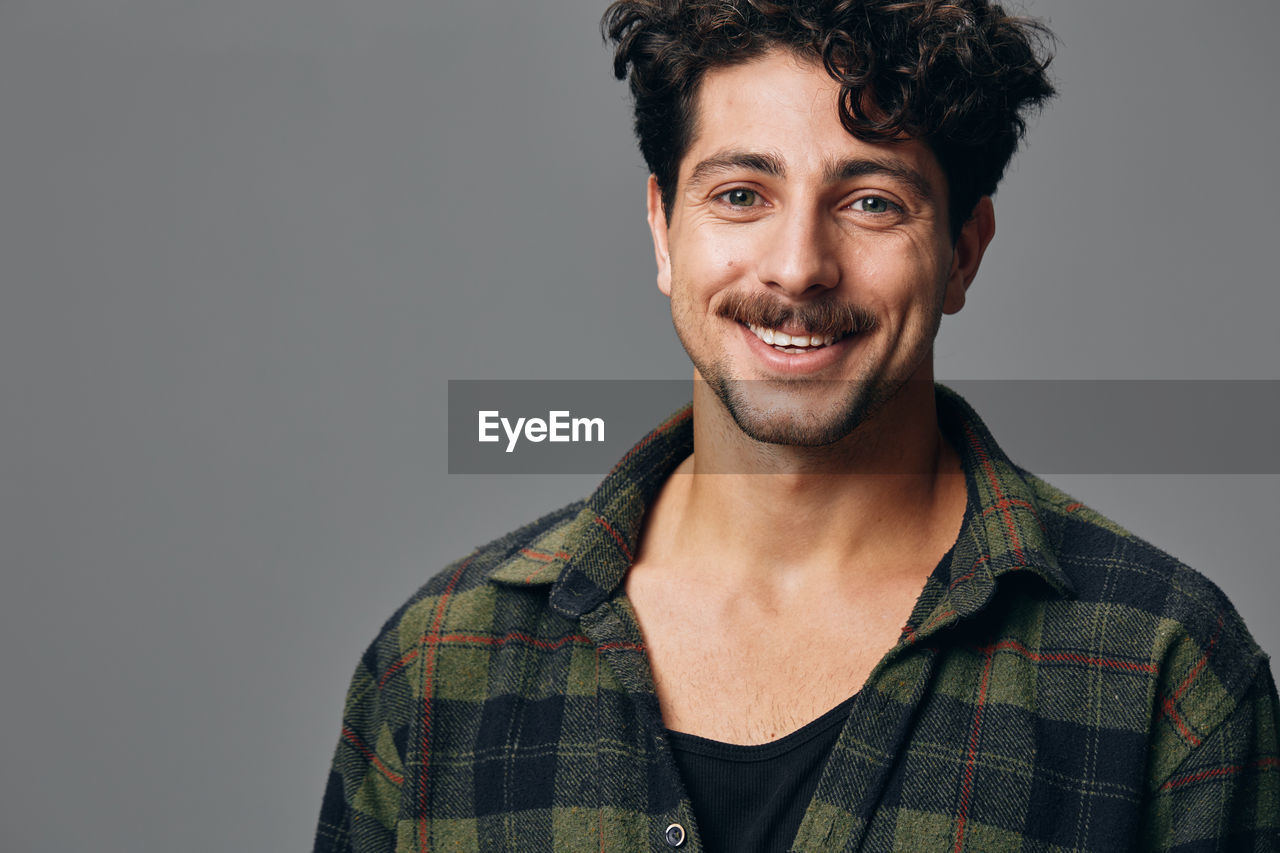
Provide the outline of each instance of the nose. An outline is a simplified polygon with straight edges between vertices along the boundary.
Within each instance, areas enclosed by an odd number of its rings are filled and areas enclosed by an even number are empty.
[[[793,208],[774,216],[767,234],[760,235],[757,274],[761,282],[773,290],[794,297],[810,297],[837,286],[840,281],[840,266],[833,242],[838,236],[833,232],[834,224],[826,222],[820,212]]]

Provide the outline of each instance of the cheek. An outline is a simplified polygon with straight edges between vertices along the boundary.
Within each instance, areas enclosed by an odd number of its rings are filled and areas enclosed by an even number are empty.
[[[672,256],[673,272],[677,279],[684,282],[689,290],[699,293],[715,292],[740,278],[749,267],[749,258],[742,247],[722,241],[685,245],[681,252]]]
[[[739,270],[745,267],[750,259],[750,244],[737,236],[720,235],[718,238],[708,239],[698,246],[698,252],[707,268],[707,273],[726,273]]]
[[[854,300],[878,312],[896,316],[904,311],[913,299],[912,293],[913,287],[910,268],[895,258],[880,256],[866,256],[858,264],[847,267],[847,274]]]
[[[940,284],[946,281],[934,255],[911,241],[895,241],[895,245],[878,247],[884,251],[867,251],[851,255],[847,267],[853,289],[871,306],[882,308],[889,314],[906,314],[923,305],[931,305],[940,299]]]

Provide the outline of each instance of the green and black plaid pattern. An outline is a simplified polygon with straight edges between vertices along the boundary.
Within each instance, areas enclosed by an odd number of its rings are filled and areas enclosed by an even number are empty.
[[[966,516],[951,555],[928,580],[895,647],[882,659],[855,700],[794,841],[796,851],[1259,851],[1280,849],[1280,756],[1277,752],[1277,697],[1268,662],[1223,594],[1208,580],[1010,463],[973,412],[956,394],[938,389],[940,425],[963,458],[970,493]],[[388,622],[364,657],[353,679],[316,837],[316,851],[668,851],[684,829],[681,850],[702,850],[695,821],[668,749],[641,635],[622,588],[646,508],[668,474],[692,449],[691,415],[685,408],[640,441],[591,496],[476,551],[431,580]]]

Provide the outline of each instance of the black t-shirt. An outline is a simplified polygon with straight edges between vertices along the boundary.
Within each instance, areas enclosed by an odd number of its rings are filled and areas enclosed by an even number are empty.
[[[667,732],[674,757],[692,806],[706,852],[715,853],[784,853],[789,849],[818,783],[821,772],[851,708],[852,697],[814,721],[776,741],[758,745],[729,744],[683,733]]]

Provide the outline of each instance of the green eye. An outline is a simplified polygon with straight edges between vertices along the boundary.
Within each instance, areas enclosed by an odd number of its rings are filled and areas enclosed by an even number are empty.
[[[893,206],[892,203],[881,197],[870,196],[859,199],[854,202],[854,207],[863,212],[876,214],[889,212]]]
[[[733,206],[746,207],[752,206],[757,201],[757,193],[752,190],[741,188],[728,191],[723,196],[728,203]]]

